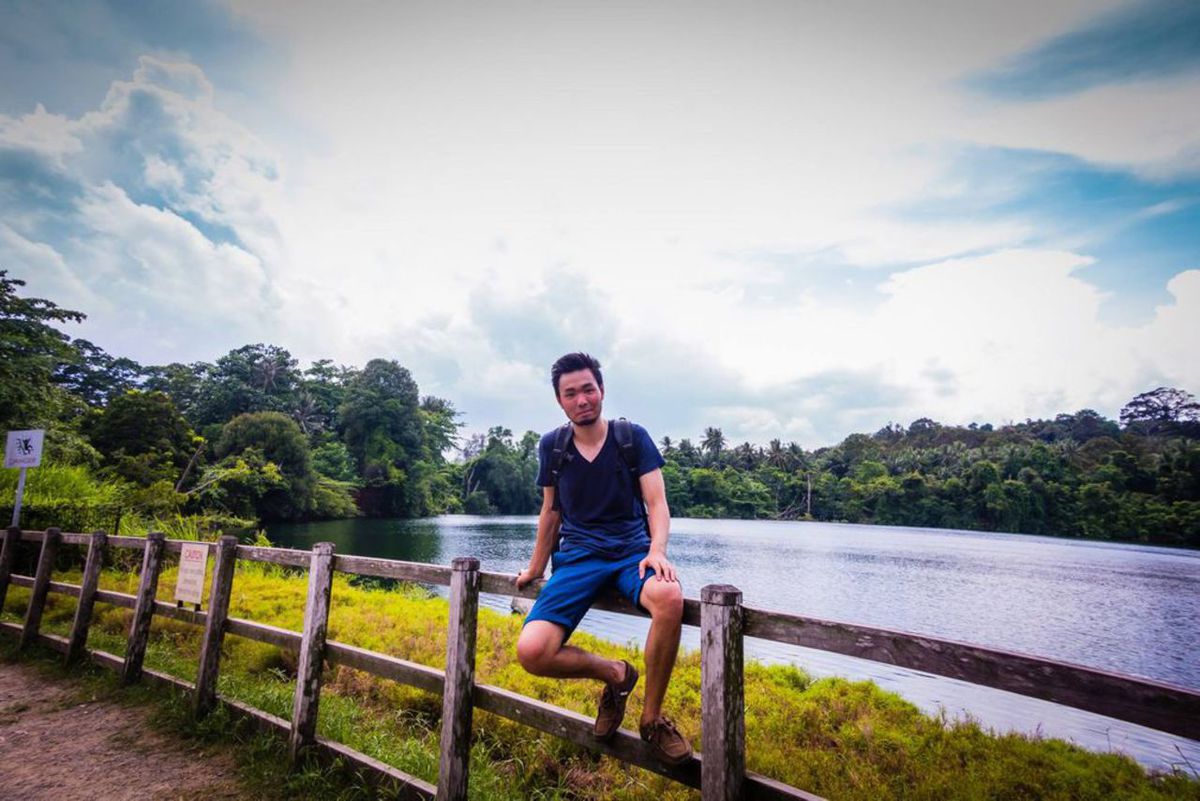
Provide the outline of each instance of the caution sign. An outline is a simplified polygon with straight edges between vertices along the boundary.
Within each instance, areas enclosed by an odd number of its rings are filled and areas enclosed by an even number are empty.
[[[198,605],[201,603],[209,549],[208,545],[203,543],[184,543],[182,547],[177,581],[175,591],[175,599],[180,602]]]
[[[44,430],[21,430],[7,432],[4,468],[20,468],[39,467],[43,448]]]

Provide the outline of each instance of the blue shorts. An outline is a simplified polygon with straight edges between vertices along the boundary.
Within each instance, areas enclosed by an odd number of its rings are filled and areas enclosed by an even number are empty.
[[[649,552],[636,552],[630,556],[615,560],[594,554],[584,549],[577,548],[555,553],[552,558],[553,571],[525,619],[525,625],[534,620],[544,620],[560,625],[564,630],[563,643],[567,641],[598,595],[610,586],[615,586],[636,608],[643,585],[656,573],[648,567],[644,578],[639,578],[639,563]]]

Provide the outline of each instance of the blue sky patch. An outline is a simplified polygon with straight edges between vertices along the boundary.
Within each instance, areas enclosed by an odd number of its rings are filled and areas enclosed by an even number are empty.
[[[1167,76],[1200,68],[1200,3],[1195,0],[1152,0],[1134,3],[1096,19],[1084,27],[1056,37],[1014,58],[1007,64],[971,78],[968,86],[1003,99],[1037,99],[1079,92],[1100,85]]]
[[[1171,300],[1165,284],[1180,271],[1200,267],[1200,180],[1150,181],[1128,172],[1099,167],[1070,156],[1036,151],[975,147],[964,149],[948,173],[965,188],[952,196],[932,201],[919,201],[897,211],[901,217],[924,223],[1008,219],[1029,221],[1032,234],[1021,246],[1072,250],[1096,259],[1094,263],[1080,269],[1078,275],[1104,291],[1117,294],[1120,302],[1108,304],[1103,313],[1109,322],[1131,324],[1143,322],[1152,315],[1154,306]]]
[[[251,84],[246,73],[274,58],[278,52],[237,21],[223,5],[204,2],[168,2],[96,0],[74,4],[66,14],[58,3],[0,0],[0,103],[0,113],[11,115],[28,113],[40,102],[52,113],[76,116],[97,106],[113,81],[126,80],[137,66],[139,56],[148,53],[172,54],[185,57],[202,67],[209,79],[219,86],[243,89]]]

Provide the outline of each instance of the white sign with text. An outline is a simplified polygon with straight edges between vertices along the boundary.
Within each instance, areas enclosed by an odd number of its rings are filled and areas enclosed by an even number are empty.
[[[44,430],[8,431],[6,443],[4,468],[20,468],[39,467],[41,458],[43,446]]]
[[[183,543],[180,555],[179,571],[175,591],[175,600],[198,605],[201,603],[209,549],[208,545],[203,543]]]

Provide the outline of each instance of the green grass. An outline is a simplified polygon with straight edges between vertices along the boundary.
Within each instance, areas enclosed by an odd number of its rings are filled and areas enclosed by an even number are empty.
[[[1119,799],[1200,799],[1200,781],[1183,773],[1150,774],[1126,756],[1090,752],[1061,741],[1012,734],[996,735],[974,723],[928,716],[903,699],[866,682],[811,678],[798,668],[748,663],[746,670],[746,727],[748,768],[831,799],[1014,799],[1077,801]],[[470,786],[472,799],[695,799],[696,791],[480,711],[476,711]],[[356,671],[337,666],[327,671],[317,731],[428,781],[436,782],[440,697]],[[443,669],[448,608],[420,588],[357,586],[341,574],[335,578],[329,635],[333,639]],[[594,715],[597,687],[590,683],[543,679],[525,674],[514,657],[520,620],[480,609],[476,679],[588,715]],[[281,717],[290,718],[295,658],[273,647],[229,635],[223,654],[219,692]],[[254,563],[240,566],[234,584],[230,614],[299,631],[306,583],[296,572]],[[180,622],[156,618],[146,665],[194,681],[199,643],[198,629]],[[682,654],[665,706],[698,747],[700,665],[696,653]],[[98,604],[88,645],[122,655],[130,611]],[[173,727],[199,737],[239,736],[229,722],[192,724],[183,706],[167,717]],[[578,633],[572,641],[588,649],[644,667],[640,651]],[[73,613],[74,599],[52,595],[44,619],[44,630],[65,634]],[[299,780],[285,774],[279,746],[264,743],[239,747],[274,765],[272,787]],[[320,796],[366,792],[338,776],[311,769],[305,781],[324,782]],[[136,591],[136,575],[106,570],[102,586],[130,593]],[[24,610],[28,592],[12,587],[4,615],[11,620]],[[166,571],[160,584],[160,597],[167,600],[174,585],[174,570]],[[627,721],[636,720],[642,700],[640,689],[632,696]]]

